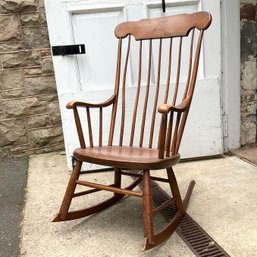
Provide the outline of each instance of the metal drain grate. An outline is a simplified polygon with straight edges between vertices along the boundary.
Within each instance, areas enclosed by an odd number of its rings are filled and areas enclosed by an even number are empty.
[[[188,246],[196,256],[203,257],[229,257],[228,252],[227,254],[223,248],[210,236],[201,228],[199,224],[195,221],[186,213],[182,219],[176,230],[176,231],[181,238]],[[154,206],[155,208],[166,201],[172,198],[154,181],[152,181],[153,198]],[[173,202],[172,202],[160,212],[163,217],[168,221],[169,221],[175,216],[176,212],[176,208]],[[140,171],[134,171],[134,173],[140,173]],[[142,188],[142,184],[139,184],[139,187]]]
[[[178,227],[176,231],[182,239],[189,247],[194,253],[196,256],[207,257],[229,257],[229,256],[221,246],[215,241],[200,227],[198,223],[197,223],[186,213]]]

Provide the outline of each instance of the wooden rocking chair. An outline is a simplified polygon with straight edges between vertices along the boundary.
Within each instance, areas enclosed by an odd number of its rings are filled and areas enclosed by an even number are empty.
[[[75,121],[81,148],[74,150],[74,157],[76,161],[60,210],[54,221],[65,221],[84,217],[100,211],[116,203],[125,195],[143,198],[144,250],[149,249],[161,243],[173,233],[186,211],[195,182],[191,180],[185,199],[182,201],[172,166],[178,163],[180,158],[179,149],[194,91],[199,63],[202,39],[204,31],[208,28],[211,22],[211,15],[206,12],[191,13],[159,18],[141,20],[137,22],[124,22],[118,25],[115,30],[115,35],[118,39],[118,46],[115,87],[113,95],[106,101],[98,104],[76,101],[69,102],[66,107],[74,111]],[[152,205],[152,195],[151,180],[169,183],[177,212],[166,228],[159,233],[154,232],[153,215],[169,204],[167,202],[154,209]],[[111,186],[78,180],[83,162],[113,167],[114,171],[114,182]],[[77,211],[69,211],[72,198],[96,192],[101,190],[106,190],[114,193],[113,197],[95,206]],[[93,143],[96,132],[92,128],[90,111],[99,109],[99,123],[98,146]],[[108,142],[104,143],[103,116],[103,110],[111,106],[111,112],[109,124]],[[80,117],[79,108],[84,108],[87,119],[89,146],[86,146]],[[136,86],[127,85],[130,64],[137,71]],[[121,189],[121,175],[128,175],[136,178],[130,186]],[[93,189],[81,192],[75,193],[76,185],[82,185]],[[159,169],[167,169],[167,179],[158,177]],[[142,192],[132,191],[140,182],[143,188]],[[135,66],[135,58],[131,61],[131,55],[135,56],[138,53],[137,62]],[[142,172],[135,175],[131,170],[141,170]],[[150,170],[156,174],[150,177]],[[159,131],[154,130],[159,125]],[[117,138],[118,142],[114,143]],[[134,100],[130,99],[134,96]]]

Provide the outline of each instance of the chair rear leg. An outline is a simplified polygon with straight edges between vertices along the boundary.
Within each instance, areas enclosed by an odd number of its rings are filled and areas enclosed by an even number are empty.
[[[121,169],[119,168],[114,168],[114,186],[120,188],[121,186]],[[120,198],[121,195],[117,193],[114,193],[114,197],[116,198]]]
[[[82,164],[82,162],[80,161],[76,161],[76,164],[72,172],[63,200],[61,205],[60,210],[56,217],[54,218],[53,222],[61,221],[65,221],[67,217],[68,212],[73,196],[74,192],[76,188],[76,180],[78,180]]]
[[[185,214],[185,210],[182,199],[180,193],[176,178],[175,176],[172,168],[167,168],[167,174],[169,182],[173,197],[175,198],[175,203],[176,207],[182,215]]]
[[[154,231],[153,216],[152,197],[151,179],[149,170],[144,170],[143,173],[143,210],[144,230],[144,234],[145,242],[143,251],[144,250],[145,250],[147,246],[152,245],[155,243],[153,242],[154,236]]]

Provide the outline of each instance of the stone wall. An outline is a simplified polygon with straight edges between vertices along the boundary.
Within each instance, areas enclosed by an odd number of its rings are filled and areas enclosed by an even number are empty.
[[[43,0],[1,0],[0,5],[0,157],[24,154],[41,153],[41,152],[64,149],[63,142],[62,129],[52,63]]]
[[[256,0],[241,0],[241,144],[243,145],[256,142],[256,123],[257,95],[257,22],[256,24],[257,16],[257,5]]]

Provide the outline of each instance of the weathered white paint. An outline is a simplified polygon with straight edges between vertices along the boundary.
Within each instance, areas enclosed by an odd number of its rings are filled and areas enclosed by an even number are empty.
[[[224,124],[223,128],[224,138],[224,150],[226,151],[236,149],[240,147],[240,1],[228,0],[221,0],[222,8],[222,65],[223,83],[222,92],[223,120]]]
[[[79,146],[71,110],[65,110],[66,103],[72,99],[78,99],[96,102],[104,100],[113,93],[113,89],[116,51],[117,41],[113,35],[115,25],[124,20],[136,20],[148,17],[158,17],[164,15],[160,7],[160,1],[139,0],[135,1],[129,0],[96,1],[86,0],[69,1],[59,0],[45,0],[51,45],[85,43],[87,55],[70,56],[60,57],[62,56],[53,57],[64,133],[66,151],[69,168],[71,167],[71,158],[73,149]],[[188,13],[203,10],[210,11],[213,16],[213,22],[210,28],[205,34],[196,91],[181,148],[182,157],[191,157],[221,154],[223,150],[222,117],[221,108],[221,43],[220,2],[209,0],[194,0],[188,1],[175,0],[166,2],[167,7],[166,15],[181,13]],[[129,70],[130,94],[131,98],[135,93],[135,72],[130,64]],[[98,116],[93,123],[97,123]],[[99,36],[104,35],[104,40]],[[108,138],[106,132],[104,138]],[[109,116],[108,112],[105,118]]]

